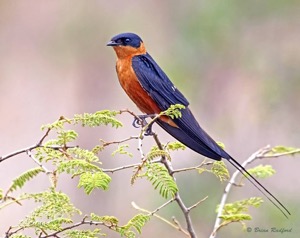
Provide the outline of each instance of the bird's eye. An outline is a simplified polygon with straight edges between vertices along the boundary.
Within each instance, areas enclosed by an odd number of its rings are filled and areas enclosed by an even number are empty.
[[[128,43],[132,40],[128,38],[125,38],[124,42],[125,40],[125,43]]]

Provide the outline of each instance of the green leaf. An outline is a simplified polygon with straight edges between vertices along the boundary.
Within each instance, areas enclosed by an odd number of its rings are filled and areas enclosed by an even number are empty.
[[[266,178],[271,176],[275,174],[276,172],[272,167],[271,165],[259,165],[253,168],[249,169],[248,168],[248,172],[252,175],[258,178]]]
[[[222,161],[215,161],[212,166],[211,171],[216,177],[218,177],[221,182],[228,180],[230,175],[229,176],[229,171],[227,169],[226,164]]]
[[[73,229],[66,232],[67,236],[64,237],[73,238],[96,238],[100,236],[106,236],[106,234],[102,233],[100,233],[101,230],[97,228],[93,230],[79,230]]]
[[[113,151],[112,156],[116,156],[114,155],[119,154],[127,155],[132,158],[133,156],[133,154],[132,153],[125,150],[127,148],[129,148],[129,145],[125,144],[121,144],[123,145],[119,145],[117,150]]]
[[[146,156],[147,160],[150,161],[155,159],[156,158],[166,157],[166,159],[171,160],[171,158],[168,152],[164,151],[165,150],[161,150],[157,149],[159,150],[153,150],[149,152]]]
[[[248,211],[249,206],[258,207],[262,204],[263,201],[262,198],[258,197],[251,197],[251,198],[234,202],[235,203],[229,203],[225,204],[222,214],[222,216],[226,216],[226,219],[229,220],[230,218],[230,217],[234,220],[236,219],[236,215],[242,214],[245,215],[244,213]],[[219,207],[219,205],[217,208],[217,212]]]
[[[105,125],[110,125],[117,128],[123,126],[123,125],[119,120],[115,119],[115,116],[119,113],[115,111],[103,110],[102,111],[98,111],[94,113],[90,113],[78,114],[74,116],[74,118],[75,124],[79,123],[83,126],[96,127],[96,126]]]
[[[57,143],[57,140],[48,140],[43,147],[36,148],[36,152],[35,157],[41,162],[46,161],[44,162],[52,161],[53,164],[55,164],[60,161],[64,159],[67,159],[66,154],[61,151],[56,149],[50,148],[48,146],[58,145],[60,146],[64,146]]]
[[[171,151],[184,150],[186,149],[186,146],[180,142],[176,141],[172,142],[171,142],[167,144],[167,150]]]
[[[75,141],[77,139],[78,135],[74,130],[67,130],[63,131],[64,130],[57,132],[57,145],[65,145],[70,142]]]
[[[111,226],[115,226],[115,227],[117,226],[119,221],[118,220],[116,217],[112,216],[99,216],[94,213],[91,213],[90,216],[93,221],[100,222],[105,222],[103,223],[107,224]]]
[[[104,189],[102,190],[107,190],[109,186],[111,179],[108,175],[103,172],[98,172],[94,173],[88,172],[84,172],[86,173],[81,174],[78,186],[79,188],[83,187],[85,192],[89,195],[94,189],[99,188]]]
[[[76,176],[89,171],[89,172],[93,172],[102,171],[99,167],[91,163],[84,160],[76,159],[71,159],[73,160],[64,161],[59,164],[57,168],[57,171],[60,173],[65,172],[72,175],[72,177]]]
[[[135,237],[135,233],[134,230],[141,234],[142,228],[150,219],[150,217],[149,215],[139,214],[135,216],[125,225],[117,228],[117,231],[122,235],[120,236],[131,237]]]
[[[117,218],[113,216],[99,216],[93,213],[92,212],[90,216],[92,221],[97,222],[101,222],[105,224],[103,225],[110,227],[110,229],[115,231],[119,233],[122,236],[132,238],[136,237],[136,232],[140,234],[141,234],[142,230],[142,227],[150,220],[150,216],[148,215],[142,214],[138,214],[131,219],[130,219],[126,225],[120,226],[118,224],[119,222]]]
[[[248,214],[235,214],[231,215],[222,215],[219,217],[226,221],[237,222],[243,221],[246,220],[252,220],[252,217]]]
[[[77,158],[75,159],[79,159],[86,160],[88,162],[98,162],[99,160],[99,159],[93,151],[86,150],[78,147],[73,147],[75,148],[70,148],[66,151],[69,152],[72,156],[73,157]]]
[[[220,216],[221,220],[222,218],[222,222],[219,227],[219,228],[233,222],[239,222],[242,226],[243,230],[247,229],[246,228],[246,224],[243,222],[252,219],[251,215],[247,214],[249,206],[258,207],[260,206],[263,201],[261,198],[255,197],[253,197],[248,199],[237,201],[233,203],[226,203],[224,207],[222,213]],[[217,211],[215,212],[218,212],[219,208],[219,204],[217,207]]]
[[[98,111],[94,113],[91,113],[77,114],[72,118],[69,119],[62,116],[56,121],[50,124],[49,124],[42,126],[42,130],[47,129],[55,129],[59,130],[63,129],[64,125],[67,124],[71,124],[73,125],[80,124],[84,127],[85,126],[94,127],[102,125],[110,125],[117,128],[122,126],[122,124],[119,120],[115,119],[115,116],[120,113],[116,111],[105,110],[101,110],[103,111]]]
[[[210,168],[202,168],[204,167],[197,168],[198,173],[200,174],[204,172],[209,172],[213,174],[222,182],[228,180],[230,175],[225,163],[222,161],[217,161],[213,162]]]
[[[150,182],[151,182],[155,189],[158,189],[161,196],[165,198],[172,197],[174,197],[178,189],[177,185],[174,180],[169,174],[166,168],[162,165],[157,163],[152,163],[154,164],[147,164],[147,170],[145,174],[145,175]]]
[[[14,235],[10,236],[10,238],[31,238],[33,237],[25,235],[19,234],[12,234]]]
[[[221,142],[218,141],[217,144],[223,149],[225,149],[225,144]]]
[[[38,175],[39,173],[44,172],[45,172],[41,167],[38,167],[31,169],[23,173],[18,177],[14,179],[11,185],[8,190],[8,192],[11,192],[17,189],[18,188],[22,188],[25,184],[25,183],[29,181]]]
[[[160,115],[166,115],[172,118],[172,119],[176,118],[180,118],[182,116],[181,111],[183,109],[185,109],[185,106],[180,104],[174,104],[176,105],[171,105],[168,109],[160,113]]]
[[[52,188],[48,191],[35,194],[26,194],[27,198],[33,199],[35,203],[41,203],[41,205],[36,207],[32,213],[26,216],[24,220],[20,222],[19,227],[23,229],[28,228],[33,228],[37,234],[41,232],[52,230],[57,231],[61,230],[63,225],[72,223],[71,217],[75,214],[80,214],[80,211],[70,202],[70,198],[65,194],[61,192],[57,192]]]
[[[67,119],[62,116],[59,119],[54,122],[50,124],[43,125],[41,128],[41,130],[50,129],[50,130],[55,129],[63,129],[65,123],[71,124],[71,120]]]
[[[271,156],[288,155],[292,155],[299,154],[300,152],[300,148],[289,147],[285,146],[277,146],[273,147],[267,154],[266,152],[266,155]]]

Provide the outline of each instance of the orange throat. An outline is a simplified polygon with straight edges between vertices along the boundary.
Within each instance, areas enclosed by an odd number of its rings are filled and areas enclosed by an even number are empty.
[[[143,54],[147,53],[144,46],[142,42],[141,45],[138,49],[132,47],[126,46],[118,46],[114,47],[117,57],[116,69],[120,84],[126,93],[142,112],[148,114],[160,114],[161,110],[156,103],[143,88],[140,83],[132,67],[132,58],[137,55]],[[177,127],[177,126],[168,116],[163,116],[159,119],[165,122],[172,126]]]

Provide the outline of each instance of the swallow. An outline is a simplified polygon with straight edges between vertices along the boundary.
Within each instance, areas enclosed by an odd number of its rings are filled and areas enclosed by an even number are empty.
[[[137,35],[133,33],[124,33],[114,36],[107,44],[107,46],[112,46],[117,56],[116,69],[120,84],[129,97],[144,114],[151,115],[157,114],[168,109],[171,105],[178,104],[184,105],[186,108],[181,110],[181,117],[173,119],[167,116],[161,116],[155,122],[176,139],[194,151],[208,158],[219,161],[223,158],[229,162],[247,178],[272,204],[278,208],[285,217],[291,214],[285,206],[255,178],[238,162],[216,143],[202,128],[199,124],[189,108],[189,103],[185,96],[178,90],[163,71],[146,50],[143,40]]]

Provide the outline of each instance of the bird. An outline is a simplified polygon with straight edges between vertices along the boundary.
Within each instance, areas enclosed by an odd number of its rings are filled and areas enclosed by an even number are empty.
[[[173,137],[194,151],[208,158],[219,161],[223,159],[227,160],[234,167],[238,170],[286,217],[291,214],[287,208],[266,188],[255,178],[236,160],[223,149],[201,127],[191,111],[189,107],[189,102],[186,98],[177,88],[146,50],[145,45],[141,37],[134,33],[128,32],[114,35],[106,45],[113,48],[117,57],[116,66],[116,70],[120,85],[129,97],[145,115],[156,115],[168,109],[171,105],[180,104],[186,107],[181,110],[181,117],[173,118],[163,115],[156,119],[155,122]]]

